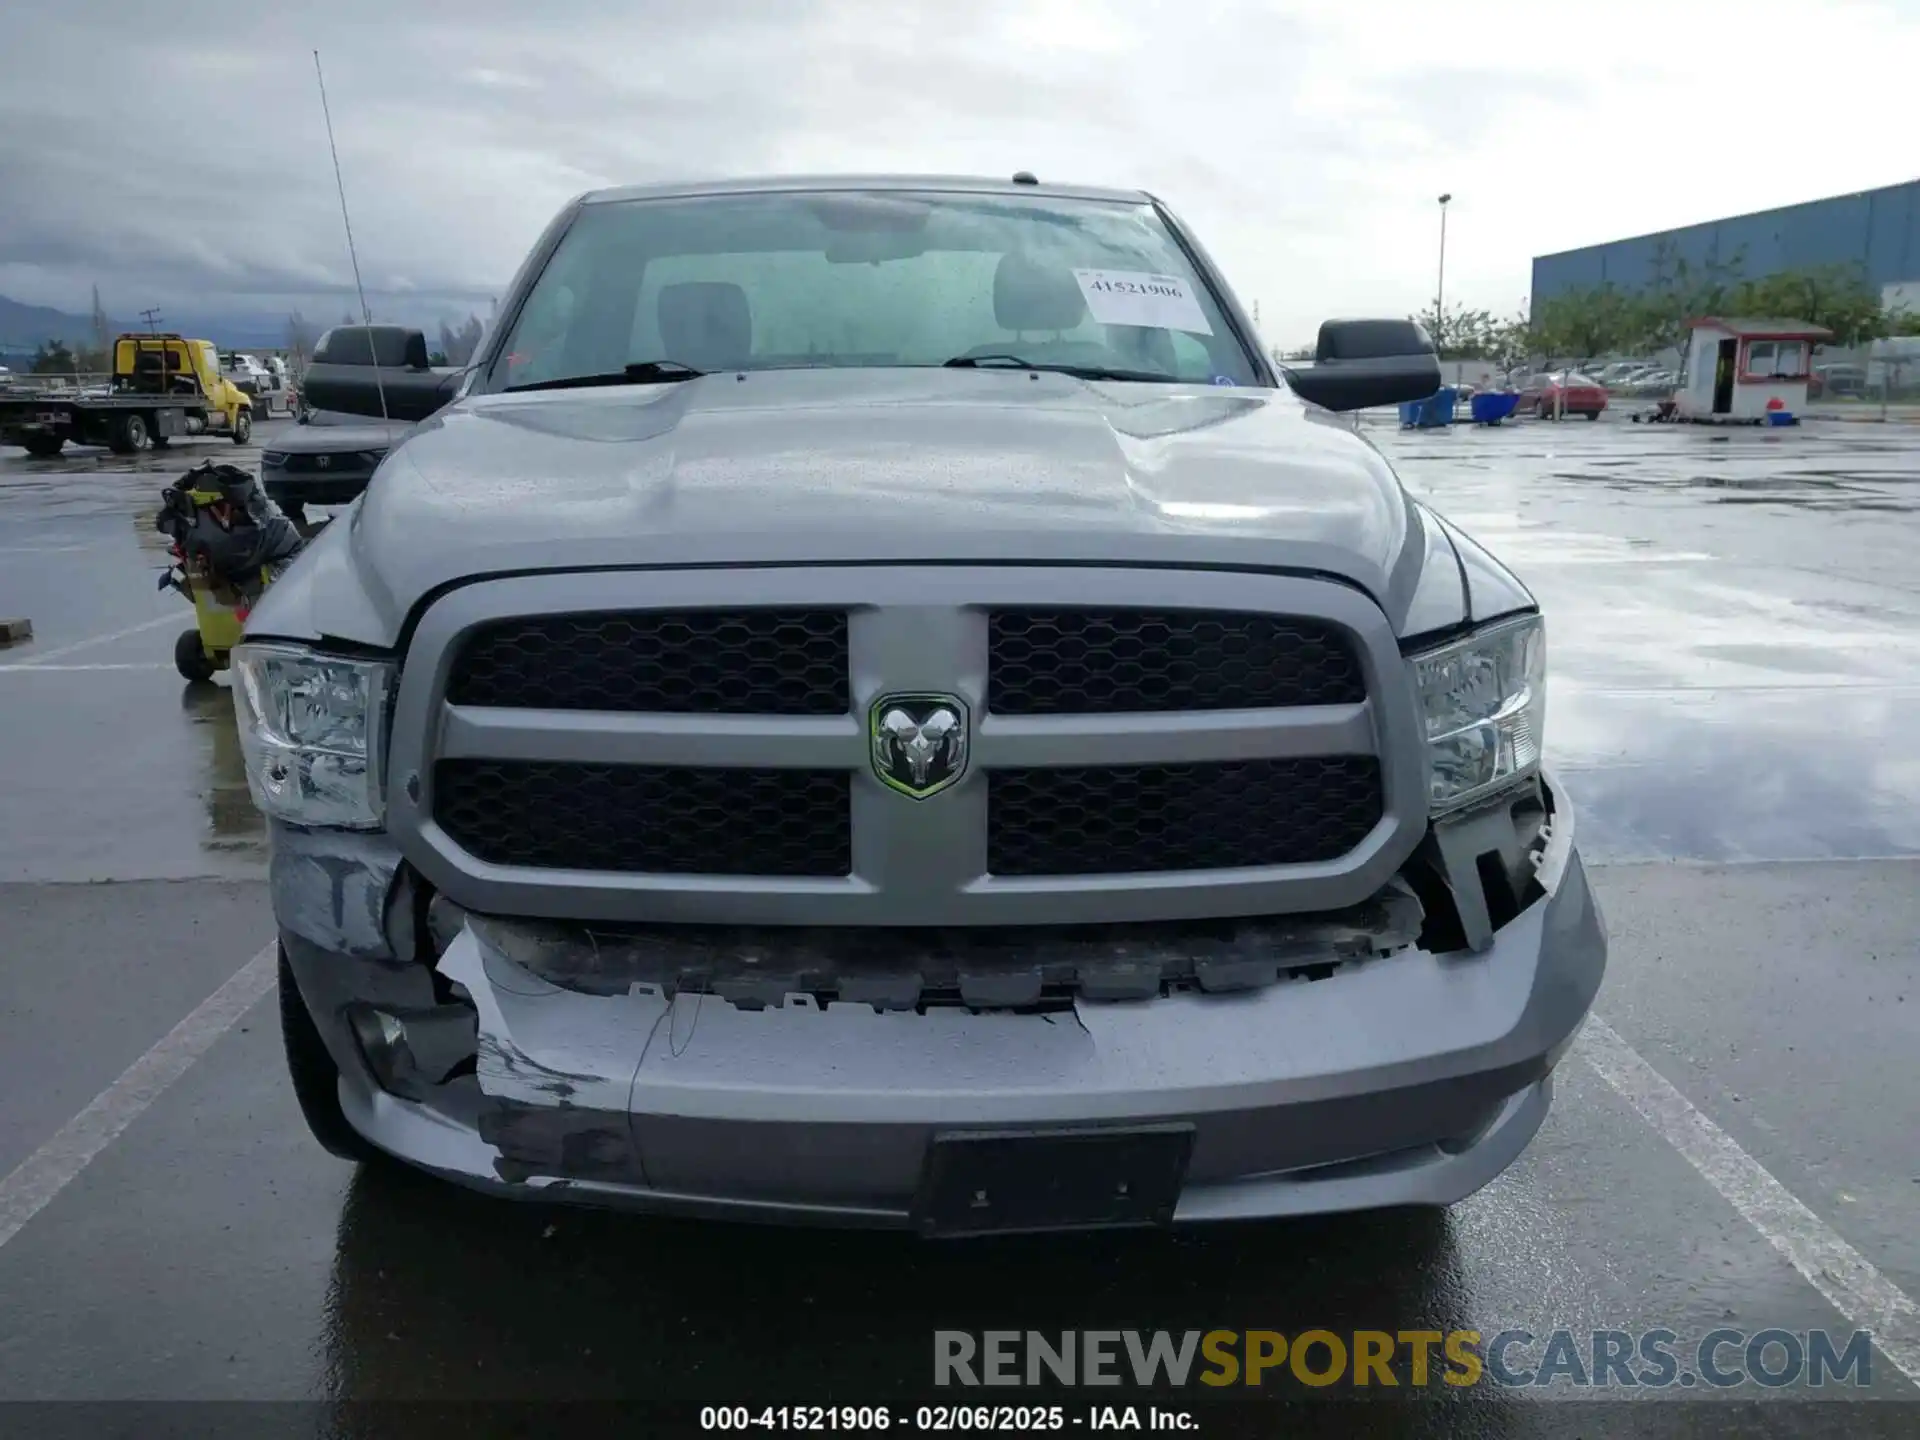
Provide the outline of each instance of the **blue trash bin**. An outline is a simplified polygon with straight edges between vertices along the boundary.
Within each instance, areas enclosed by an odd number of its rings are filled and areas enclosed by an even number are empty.
[[[1421,401],[1403,403],[1399,408],[1400,422],[1403,427],[1432,428],[1452,425],[1454,417],[1457,393],[1454,387],[1441,387],[1436,394]]]
[[[1518,395],[1514,393],[1481,392],[1474,395],[1470,402],[1470,415],[1475,424],[1496,425],[1513,414],[1518,402]]]

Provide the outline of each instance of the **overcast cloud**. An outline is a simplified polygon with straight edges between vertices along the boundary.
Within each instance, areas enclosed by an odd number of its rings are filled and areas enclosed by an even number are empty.
[[[0,70],[0,295],[84,312],[93,283],[116,317],[153,305],[213,314],[301,308],[325,322],[347,308],[351,280],[310,52],[321,50],[363,273],[376,315],[417,320],[484,307],[560,203],[592,186],[688,176],[866,169],[1010,174],[1152,188],[1195,226],[1275,343],[1304,343],[1329,313],[1408,313],[1434,294],[1438,193],[1449,190],[1447,296],[1505,314],[1523,304],[1533,254],[1912,178],[1920,1],[1722,0],[1483,6],[1341,0],[1134,0],[545,0],[329,0],[323,3],[65,1],[7,6]]]

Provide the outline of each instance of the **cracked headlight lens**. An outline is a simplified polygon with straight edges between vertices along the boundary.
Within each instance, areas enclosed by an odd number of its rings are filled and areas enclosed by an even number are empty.
[[[384,727],[395,670],[388,662],[333,657],[296,647],[243,643],[232,652],[236,713],[250,790],[256,806],[271,817],[300,826],[376,829],[384,822]]]
[[[1460,641],[1410,657],[1428,742],[1430,809],[1435,813],[1470,803],[1535,772],[1542,754],[1546,693],[1545,622],[1536,614],[1495,623]]]

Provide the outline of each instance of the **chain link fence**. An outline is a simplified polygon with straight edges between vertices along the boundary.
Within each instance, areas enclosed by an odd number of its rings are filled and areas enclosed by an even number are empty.
[[[1836,411],[1920,406],[1920,338],[1907,337],[1879,341],[1860,347],[1825,346],[1814,349],[1808,403]]]

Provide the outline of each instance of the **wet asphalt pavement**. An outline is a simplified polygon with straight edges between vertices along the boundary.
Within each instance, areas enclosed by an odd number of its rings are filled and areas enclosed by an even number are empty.
[[[1920,1363],[1920,911],[1920,427],[1837,423],[1741,434],[1631,425],[1612,415],[1601,422],[1410,433],[1368,422],[1405,480],[1519,570],[1548,612],[1553,669],[1548,749],[1581,807],[1579,837],[1613,934],[1612,965],[1597,1008],[1619,1050],[1577,1049],[1543,1132],[1513,1171],[1444,1217],[1399,1214],[1156,1236],[932,1246],[901,1238],[663,1223],[486,1200],[403,1174],[349,1170],[309,1141],[286,1084],[271,997],[254,1007],[0,1248],[0,1400],[642,1399],[683,1428],[705,1402],[911,1404],[929,1398],[934,1329],[1518,1329],[1541,1338],[1510,1351],[1511,1369],[1536,1365],[1551,1331],[1672,1329],[1682,1350],[1713,1329],[1884,1333],[1867,1388],[1743,1385],[1714,1395],[1760,1434],[1893,1434],[1920,1431]],[[83,451],[49,463],[0,450],[0,617],[30,616],[36,640],[0,652],[0,1176],[27,1158],[270,940],[260,826],[250,809],[226,689],[190,690],[172,671],[171,644],[192,613],[154,583],[164,555],[150,518],[162,482],[203,455],[252,463],[256,450],[209,443],[129,460]],[[1434,1433],[1596,1434],[1657,1413],[1615,1385],[1601,1406],[1558,1384],[1546,1393],[1483,1385],[1422,1413]],[[1686,1144],[1696,1112],[1808,1212]],[[1203,1433],[1260,1433],[1272,1409],[1187,1394]],[[1700,1424],[1703,1407],[1655,1402],[1675,1434]],[[1881,1290],[1842,1276],[1847,1245],[1876,1270]]]

